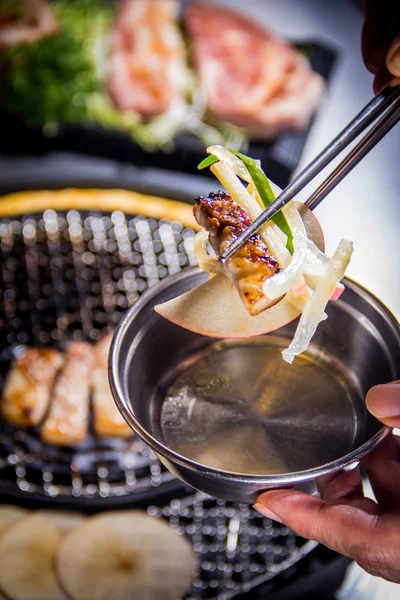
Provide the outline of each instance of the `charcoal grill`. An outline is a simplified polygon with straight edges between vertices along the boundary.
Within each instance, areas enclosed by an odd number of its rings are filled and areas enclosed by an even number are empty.
[[[184,533],[191,539],[197,558],[198,567],[189,599],[214,598],[221,600],[227,600],[241,593],[245,593],[270,580],[296,563],[318,545],[314,542],[306,542],[285,527],[264,518],[248,505],[237,505],[219,500],[198,493],[179,500],[175,499],[163,507],[149,506],[148,511],[150,515],[167,518],[172,526],[180,533]]]
[[[48,208],[42,212],[0,220],[0,322],[4,332],[1,344],[2,372],[4,378],[11,359],[23,350],[24,344],[37,346],[50,345],[63,349],[69,339],[96,341],[104,331],[113,330],[125,310],[143,291],[167,275],[195,262],[193,251],[194,230],[168,218],[155,219],[141,215],[127,214],[119,210],[111,211],[56,210]],[[156,488],[173,481],[172,475],[162,467],[152,452],[137,437],[130,442],[89,437],[76,451],[51,447],[41,442],[38,432],[15,429],[3,423],[0,427],[0,480],[7,489],[13,488],[28,494],[42,494],[46,497],[93,498],[121,497]],[[69,200],[78,207],[90,194],[68,191],[34,194],[3,201],[18,205],[22,211],[43,202],[53,206]],[[140,202],[147,213],[156,208],[156,201],[138,195],[106,191],[92,194],[92,200],[108,201],[117,206],[121,201]],[[160,204],[166,215],[172,212],[167,201]],[[182,221],[186,216],[186,206],[182,205]]]
[[[104,332],[114,328],[124,312],[144,290],[169,274],[194,264],[193,243],[194,234],[187,205],[167,201],[161,202],[136,194],[107,191],[93,195],[65,192],[20,196],[0,202],[0,368],[3,381],[13,357],[27,345],[49,345],[63,349],[69,339],[95,341]],[[130,441],[99,439],[92,435],[76,450],[51,447],[41,442],[37,431],[16,429],[2,422],[0,428],[0,483],[3,499],[31,506],[54,505],[91,512],[128,506],[146,507],[150,514],[164,518],[191,539],[198,559],[198,569],[188,598],[199,599],[208,598],[259,597],[256,590],[265,589],[272,595],[280,578],[297,586],[298,562],[311,571],[309,579],[325,565],[311,552],[318,544],[305,541],[283,526],[264,518],[247,505],[238,505],[214,499],[184,487],[159,462],[154,454],[136,437]],[[29,168],[17,179],[15,174],[20,172],[20,162],[7,170],[5,191],[12,191],[11,180],[19,181],[14,189],[81,187],[93,185],[93,168],[86,169],[83,161],[79,160],[79,170],[64,167],[45,178],[38,167],[36,177],[26,178]],[[126,171],[118,171],[106,180],[101,178],[100,185],[106,188],[120,184],[143,191],[160,193],[160,176],[153,173],[143,181],[143,174],[129,178]],[[182,187],[187,189],[189,198],[204,191],[201,178],[195,184],[181,175],[181,183],[165,189],[164,196],[185,198]],[[347,563],[340,564],[341,577]]]

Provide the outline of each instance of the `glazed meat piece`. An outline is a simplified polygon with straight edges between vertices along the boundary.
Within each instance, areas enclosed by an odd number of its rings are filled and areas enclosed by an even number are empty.
[[[254,137],[271,138],[284,129],[300,129],[306,125],[318,105],[324,89],[323,79],[311,70],[308,62],[288,44],[243,15],[227,8],[210,3],[194,3],[187,9],[186,24],[192,45],[195,65],[200,85],[206,98],[209,111],[218,118],[243,126]]]
[[[16,0],[13,7],[8,9],[7,14],[2,14],[2,19],[0,22],[0,48],[12,47],[22,43],[33,43],[44,37],[54,34],[57,30],[58,26],[52,9],[45,0]]]
[[[96,362],[92,374],[93,405],[94,415],[94,428],[97,435],[101,436],[127,438],[131,436],[132,432],[128,425],[123,418],[114,401],[110,388],[108,377],[108,356],[113,334],[112,333],[103,337],[96,345],[94,349]]]
[[[59,352],[49,349],[29,348],[23,356],[16,359],[12,366],[5,385],[1,409],[2,415],[5,420],[15,425],[25,427],[35,426],[42,420],[48,405],[52,388],[58,371],[63,363],[63,357]]]
[[[56,383],[48,416],[41,429],[41,436],[44,441],[51,444],[65,446],[75,445],[84,440],[88,430],[89,396],[91,376],[94,364],[94,355],[92,346],[84,342],[71,342],[66,352],[64,366]]]
[[[111,54],[108,84],[109,94],[118,108],[124,111],[134,111],[147,118],[163,113],[176,101],[183,97],[186,86],[186,60],[184,43],[176,22],[180,6],[176,0],[124,0],[119,7],[112,33]]]
[[[249,313],[254,316],[276,303],[278,300],[272,301],[264,296],[262,289],[263,282],[279,271],[279,266],[277,261],[269,252],[267,247],[259,235],[254,235],[232,258],[227,260],[224,266],[228,276],[236,286]],[[246,211],[225,192],[221,192],[212,193],[207,197],[198,198],[194,207],[194,215],[198,224],[208,231],[210,244],[217,255],[224,251],[238,236],[246,228],[252,223]]]

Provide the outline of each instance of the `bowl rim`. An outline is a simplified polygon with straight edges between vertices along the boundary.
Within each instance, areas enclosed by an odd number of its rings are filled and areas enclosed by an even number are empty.
[[[217,479],[250,485],[288,485],[308,481],[338,470],[357,466],[361,459],[372,450],[391,432],[392,428],[384,425],[366,442],[346,455],[328,463],[305,470],[273,475],[263,474],[248,474],[224,470],[204,465],[186,457],[171,449],[151,435],[138,421],[125,396],[122,384],[120,380],[118,365],[119,353],[123,339],[132,322],[147,304],[163,290],[173,287],[177,281],[191,277],[204,272],[198,267],[190,267],[167,277],[158,284],[146,291],[126,313],[121,320],[114,334],[110,350],[108,368],[111,389],[117,406],[125,420],[134,432],[155,452],[174,464],[211,479]],[[399,322],[389,309],[373,294],[363,286],[351,279],[346,277],[343,281],[346,286],[366,299],[392,327],[394,333],[398,339],[400,347],[400,327]],[[344,299],[340,299],[336,302],[345,304]]]

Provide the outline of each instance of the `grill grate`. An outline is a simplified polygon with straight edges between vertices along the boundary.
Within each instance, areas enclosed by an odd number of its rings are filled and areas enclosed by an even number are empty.
[[[180,500],[172,500],[169,505],[162,508],[151,506],[148,509],[149,514],[159,517],[166,517],[170,523],[178,532],[186,534],[191,540],[198,559],[198,568],[189,599],[210,599],[227,600],[241,593],[246,593],[287,569],[309,553],[317,544],[311,541],[306,542],[284,526],[264,518],[248,505],[238,505],[210,498],[199,493]]]
[[[141,293],[164,277],[195,263],[193,248],[194,232],[174,221],[125,214],[119,211],[110,213],[47,210],[42,214],[0,220],[0,326],[3,332],[0,342],[0,365],[3,381],[12,359],[26,345],[50,345],[63,349],[69,339],[96,341],[103,332],[114,328],[127,308],[132,305]],[[0,482],[3,492],[70,504],[72,498],[79,507],[96,506],[94,501],[104,500],[109,508],[119,499],[126,498],[131,506],[140,496],[145,504],[165,502],[163,492],[182,496],[185,492],[179,483],[172,489],[174,478],[160,463],[155,455],[137,437],[131,441],[99,439],[92,435],[76,450],[48,446],[41,441],[37,431],[16,429],[0,422]],[[214,598],[228,600],[239,593],[245,593],[289,568],[316,547],[314,542],[306,542],[285,527],[263,518],[250,507],[214,500],[200,493],[173,500],[166,507],[149,506],[148,513],[167,519],[174,528],[191,538],[198,560],[198,569],[189,598],[195,600]]]
[[[103,332],[114,328],[127,308],[133,304],[140,294],[166,276],[195,263],[193,248],[194,232],[175,221],[127,215],[120,211],[110,213],[46,210],[43,214],[0,220],[0,326],[5,333],[0,343],[3,379],[13,356],[17,355],[23,345],[51,345],[63,349],[69,339],[96,341]],[[138,438],[131,441],[103,440],[90,436],[84,444],[74,451],[49,447],[41,442],[37,432],[16,430],[5,424],[0,424],[0,482],[8,488],[16,487],[23,492],[41,493],[49,497],[101,498],[126,495],[155,488],[173,479],[172,475],[161,466],[154,454]]]

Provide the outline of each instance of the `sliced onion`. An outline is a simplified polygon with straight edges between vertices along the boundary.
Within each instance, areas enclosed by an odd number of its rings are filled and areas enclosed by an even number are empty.
[[[272,222],[271,223],[270,225],[273,230],[277,233],[284,244],[286,248],[286,245],[288,240],[288,236],[284,233],[276,223]]]
[[[264,210],[264,206],[261,200],[253,181],[252,181],[248,184],[247,189],[247,190],[257,202],[261,209],[262,210]]]
[[[207,251],[208,234],[203,228],[195,235],[194,242],[194,252],[198,265],[202,270],[213,273],[223,273],[223,265],[215,258],[210,256]]]
[[[241,159],[224,147],[220,145],[212,145],[207,148],[207,153],[215,155],[219,159],[225,162],[233,171],[237,175],[243,180],[248,183],[252,183],[252,179],[248,170],[246,166]]]
[[[289,224],[293,234],[293,238],[294,252],[291,260],[288,266],[284,270],[265,281],[263,285],[263,291],[266,296],[273,299],[278,298],[285,294],[295,285],[303,271],[304,264],[306,259],[307,251],[307,234],[302,220],[295,207],[289,205],[286,212]]]
[[[321,278],[313,294],[304,309],[302,314],[294,337],[288,348],[284,350],[282,354],[285,361],[292,363],[296,355],[303,352],[307,349],[319,323],[326,318],[325,312],[325,308],[330,299],[344,275],[353,251],[353,246],[352,242],[345,240],[341,240],[334,254],[330,260],[327,274]]]
[[[328,265],[317,263],[310,262],[307,260],[305,264],[303,270],[303,274],[305,275],[316,276],[322,276],[326,274],[327,272]]]
[[[330,259],[322,252],[319,249],[312,241],[308,239],[307,244],[307,255],[306,262],[303,269],[303,274],[305,275],[307,284],[314,289],[318,286],[319,277],[327,275]]]
[[[329,257],[320,250],[312,240],[308,239],[307,245],[309,253],[310,254],[314,255],[315,258],[324,264],[326,264],[330,262],[330,261]]]
[[[244,208],[253,222],[261,213],[262,209],[254,198],[242,184],[236,175],[228,165],[222,160],[211,166],[211,170],[230,195],[238,204]],[[289,263],[292,257],[284,244],[280,238],[274,231],[270,224],[260,228],[260,235],[270,251],[276,258],[281,268],[285,268]]]
[[[215,145],[207,148],[207,152],[214,155],[222,161],[224,161],[232,170],[235,174],[243,180],[249,183],[247,190],[260,207],[261,211],[265,210],[265,207],[260,198],[251,176],[246,166],[241,159],[240,159],[235,155],[224,147],[219,145]],[[272,228],[280,237],[286,248],[287,240],[288,240],[287,236],[274,222],[270,222],[267,226]],[[271,187],[273,187],[274,194],[278,196],[281,190],[271,182],[270,182]],[[272,254],[275,254],[271,247]]]
[[[232,169],[224,160],[220,160],[220,162],[214,164],[209,168],[228,192],[231,197],[245,209],[252,222],[261,214],[262,210],[256,201],[242,184]]]
[[[264,227],[261,231],[261,235],[267,246],[269,250],[276,259],[281,269],[285,269],[289,264],[292,258],[292,256],[286,246],[286,245],[279,236],[274,229],[274,228],[269,225]]]

